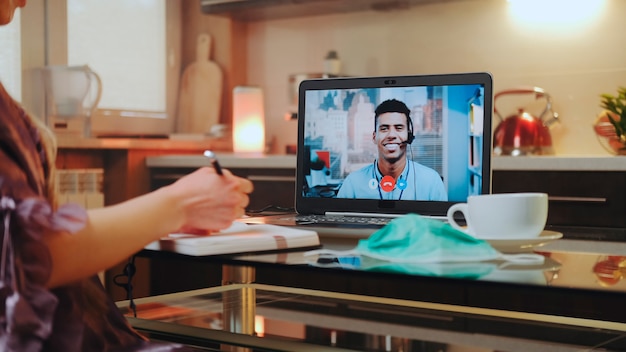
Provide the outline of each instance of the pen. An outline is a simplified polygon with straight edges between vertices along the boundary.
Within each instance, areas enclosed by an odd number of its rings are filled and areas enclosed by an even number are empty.
[[[214,169],[218,175],[223,175],[223,172],[221,166],[218,161],[216,157],[215,153],[209,150],[205,150],[204,152],[204,156],[210,159],[212,165]]]

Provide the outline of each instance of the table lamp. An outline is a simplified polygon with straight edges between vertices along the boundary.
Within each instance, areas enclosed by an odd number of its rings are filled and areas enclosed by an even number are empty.
[[[265,149],[264,107],[263,98],[263,93],[261,87],[243,86],[236,86],[233,91],[233,148],[235,153],[263,153]]]

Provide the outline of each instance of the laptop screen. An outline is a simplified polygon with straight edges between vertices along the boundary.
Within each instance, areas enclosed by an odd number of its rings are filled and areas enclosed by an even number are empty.
[[[386,213],[405,213],[412,212],[427,215],[443,215],[451,204],[466,201],[468,196],[490,192],[491,164],[492,77],[487,73],[460,73],[440,75],[321,79],[302,81],[299,91],[298,134],[298,155],[296,209],[299,213],[320,214],[327,212]]]

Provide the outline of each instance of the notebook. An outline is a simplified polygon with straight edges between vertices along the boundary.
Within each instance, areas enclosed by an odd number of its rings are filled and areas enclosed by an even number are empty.
[[[247,218],[245,222],[312,227],[319,232],[327,230],[336,233],[364,229],[364,233],[371,233],[394,217],[409,213],[444,218],[451,204],[465,202],[470,195],[491,193],[491,165],[493,82],[491,75],[485,72],[428,75],[316,79],[302,81],[299,87],[295,214]],[[327,223],[317,218],[335,220]]]
[[[315,231],[266,224],[250,225],[238,222],[234,222],[230,227],[217,233],[203,236],[181,233],[173,233],[147,245],[144,249],[159,251],[168,251],[195,256],[217,255],[239,253],[255,253],[269,251],[281,251],[296,248],[316,248],[320,246],[320,241],[318,235]],[[273,254],[276,259],[285,258],[283,254]]]

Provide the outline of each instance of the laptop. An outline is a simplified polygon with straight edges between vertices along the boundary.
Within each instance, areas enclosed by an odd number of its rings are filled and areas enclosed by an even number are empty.
[[[246,218],[247,223],[263,223],[310,228],[323,233],[347,233],[369,235],[395,217],[410,213],[444,219],[451,204],[466,201],[470,195],[491,193],[491,166],[493,83],[491,75],[485,72],[428,75],[316,79],[302,81],[299,87],[295,213]]]

